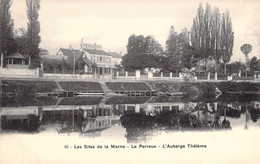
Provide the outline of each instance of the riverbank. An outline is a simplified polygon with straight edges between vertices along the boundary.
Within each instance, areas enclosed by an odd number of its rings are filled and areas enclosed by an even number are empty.
[[[107,82],[91,81],[64,81],[42,80],[9,80],[3,79],[0,81],[1,85],[1,89],[2,93],[11,96],[17,95],[27,97],[32,97],[40,93],[48,95],[49,94],[57,94],[62,92],[85,93],[104,93],[104,90],[108,90],[113,93],[120,92],[128,91],[139,92],[143,91],[150,92],[156,92],[170,95],[176,93],[181,93],[192,96],[197,95],[204,95],[227,94],[260,94],[260,83],[256,82],[217,82],[213,81],[197,82],[180,82],[170,81],[136,82],[125,82],[111,81]],[[104,89],[104,84],[105,86],[106,89]]]

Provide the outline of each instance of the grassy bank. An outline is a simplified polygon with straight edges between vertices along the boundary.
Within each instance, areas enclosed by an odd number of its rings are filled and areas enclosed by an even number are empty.
[[[33,96],[37,93],[42,93],[57,92],[58,90],[57,84],[55,82],[51,81],[32,81],[14,80],[3,80],[2,83],[2,93],[9,93],[11,94],[24,96],[28,97]]]
[[[99,82],[90,82],[74,81],[65,81],[63,82],[59,82],[59,83],[63,90],[67,91],[78,92],[91,92],[89,91],[103,92],[103,90]]]
[[[224,94],[260,94],[260,83],[240,82],[197,82],[193,83],[167,82],[160,81],[156,82],[105,82],[106,86],[114,92],[119,91],[154,91],[168,93],[184,92],[187,95],[193,96],[202,95],[207,96],[215,94],[217,87]],[[2,93],[8,95],[8,94],[14,97],[18,96],[23,97],[34,97],[38,93],[56,93],[62,90],[73,92],[104,92],[99,82],[68,81],[55,82],[53,81],[37,81],[15,80],[3,80],[1,85]]]

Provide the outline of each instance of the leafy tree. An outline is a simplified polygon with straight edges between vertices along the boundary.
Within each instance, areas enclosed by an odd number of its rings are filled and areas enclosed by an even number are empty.
[[[40,49],[39,51],[39,46],[41,39],[39,35],[40,31],[40,22],[38,21],[40,5],[40,0],[26,0],[27,10],[27,16],[28,20],[27,29],[27,53],[28,55],[31,59],[31,67],[34,68],[40,67],[40,60],[39,55]]]
[[[241,46],[240,49],[243,54],[244,52],[244,54],[246,58],[246,65],[248,69],[249,67],[249,59],[248,55],[252,50],[252,46],[249,44],[245,44]]]
[[[193,58],[192,59],[191,47],[189,44],[189,33],[185,27],[180,34],[177,34],[175,31],[173,26],[171,26],[171,29],[169,34],[168,39],[166,42],[166,53],[165,62],[166,70],[169,71],[180,71],[182,67],[183,68],[191,68],[191,62]]]
[[[220,63],[220,57],[221,59],[220,50],[221,34],[221,14],[219,13],[219,9],[216,7],[215,6],[212,15],[212,21],[211,28],[212,32],[211,43],[211,49],[213,52],[213,57],[216,62],[215,69],[218,70],[218,66]]]
[[[127,54],[123,56],[122,63],[126,70],[133,70],[147,68],[157,67],[161,64],[159,64],[160,60],[160,56],[163,54],[163,50],[160,44],[151,36],[144,37],[143,35],[135,36],[137,35],[131,35],[128,40],[127,49]]]
[[[225,73],[231,74],[235,73],[239,73],[239,70],[246,70],[246,67],[243,63],[239,62],[232,62],[234,63],[226,64],[226,70],[227,72]],[[223,67],[224,69],[224,66]]]
[[[13,29],[13,20],[11,19],[11,15],[10,8],[12,3],[11,0],[0,0],[0,55],[2,55],[3,53],[4,56],[9,53],[9,47],[12,42],[13,38],[13,33],[12,35]]]
[[[229,15],[229,11],[227,10],[226,12],[222,14],[221,35],[221,41],[220,45],[221,49],[221,58],[224,64],[224,74],[226,74],[226,64],[229,62],[232,55],[233,48],[234,42],[234,33],[232,29],[232,24],[231,19]]]
[[[221,15],[218,8],[215,7],[212,12],[210,5],[207,2],[205,10],[203,9],[201,3],[199,6],[196,17],[193,20],[193,24],[191,30],[191,40],[192,46],[196,53],[199,59],[203,59],[205,62],[206,74],[207,70],[208,61],[212,56],[216,63],[215,69],[218,69],[218,65],[219,65],[221,61],[225,64],[229,62],[232,55],[233,46],[234,34],[232,30],[232,24],[230,16],[228,11]]]
[[[210,55],[212,55],[211,45],[210,39],[211,41],[211,29],[212,31],[211,24],[211,8],[209,4],[207,2],[206,7],[205,11],[202,7],[202,4],[200,4],[198,9],[196,17],[193,20],[193,24],[191,30],[191,41],[192,45],[199,56],[200,59],[204,59],[205,61],[205,66],[207,69],[208,58],[209,60]]]
[[[166,42],[166,55],[165,62],[166,69],[170,70],[168,71],[173,71],[178,70],[180,69],[181,61],[181,54],[179,53],[180,51],[180,46],[178,42],[179,38],[179,37],[173,26],[171,26],[170,33],[169,32],[168,40]]]
[[[254,71],[252,72],[256,71],[260,71],[260,60],[258,59],[257,61],[257,57],[254,56],[250,61],[250,71]]]

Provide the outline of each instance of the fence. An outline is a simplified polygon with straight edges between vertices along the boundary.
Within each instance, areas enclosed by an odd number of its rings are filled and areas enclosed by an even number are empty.
[[[150,80],[181,80],[183,79],[181,74],[179,73],[164,72],[158,73],[153,73],[150,71],[146,72],[142,72],[138,70],[135,72],[129,72],[127,71],[123,73],[121,72],[117,72],[116,75],[115,79],[122,80],[139,80],[143,81]]]

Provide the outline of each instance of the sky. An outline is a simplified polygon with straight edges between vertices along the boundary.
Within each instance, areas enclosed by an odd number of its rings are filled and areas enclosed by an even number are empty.
[[[233,25],[234,37],[234,42],[233,55],[230,61],[246,60],[240,49],[243,44],[247,43],[251,44],[253,48],[249,56],[250,58],[254,56],[260,58],[260,21],[259,17],[260,5],[260,0],[220,0],[216,1],[212,0],[205,1],[189,0],[130,0],[55,0],[41,0],[41,8],[39,14],[39,19],[41,27],[41,42],[40,47],[49,50],[51,55],[55,55],[59,48],[68,48],[70,44],[75,49],[79,49],[82,38],[85,43],[95,43],[103,46],[105,51],[126,53],[126,47],[130,34],[140,35],[141,34],[145,36],[151,35],[164,47],[169,33],[170,27],[173,25],[178,34],[184,28],[191,29],[193,19],[196,15],[200,1],[204,8],[207,1],[213,7],[218,7],[222,13],[227,9],[229,10]],[[14,22],[15,28],[27,28],[26,5],[26,0],[13,0],[13,4],[11,8],[11,12]]]

